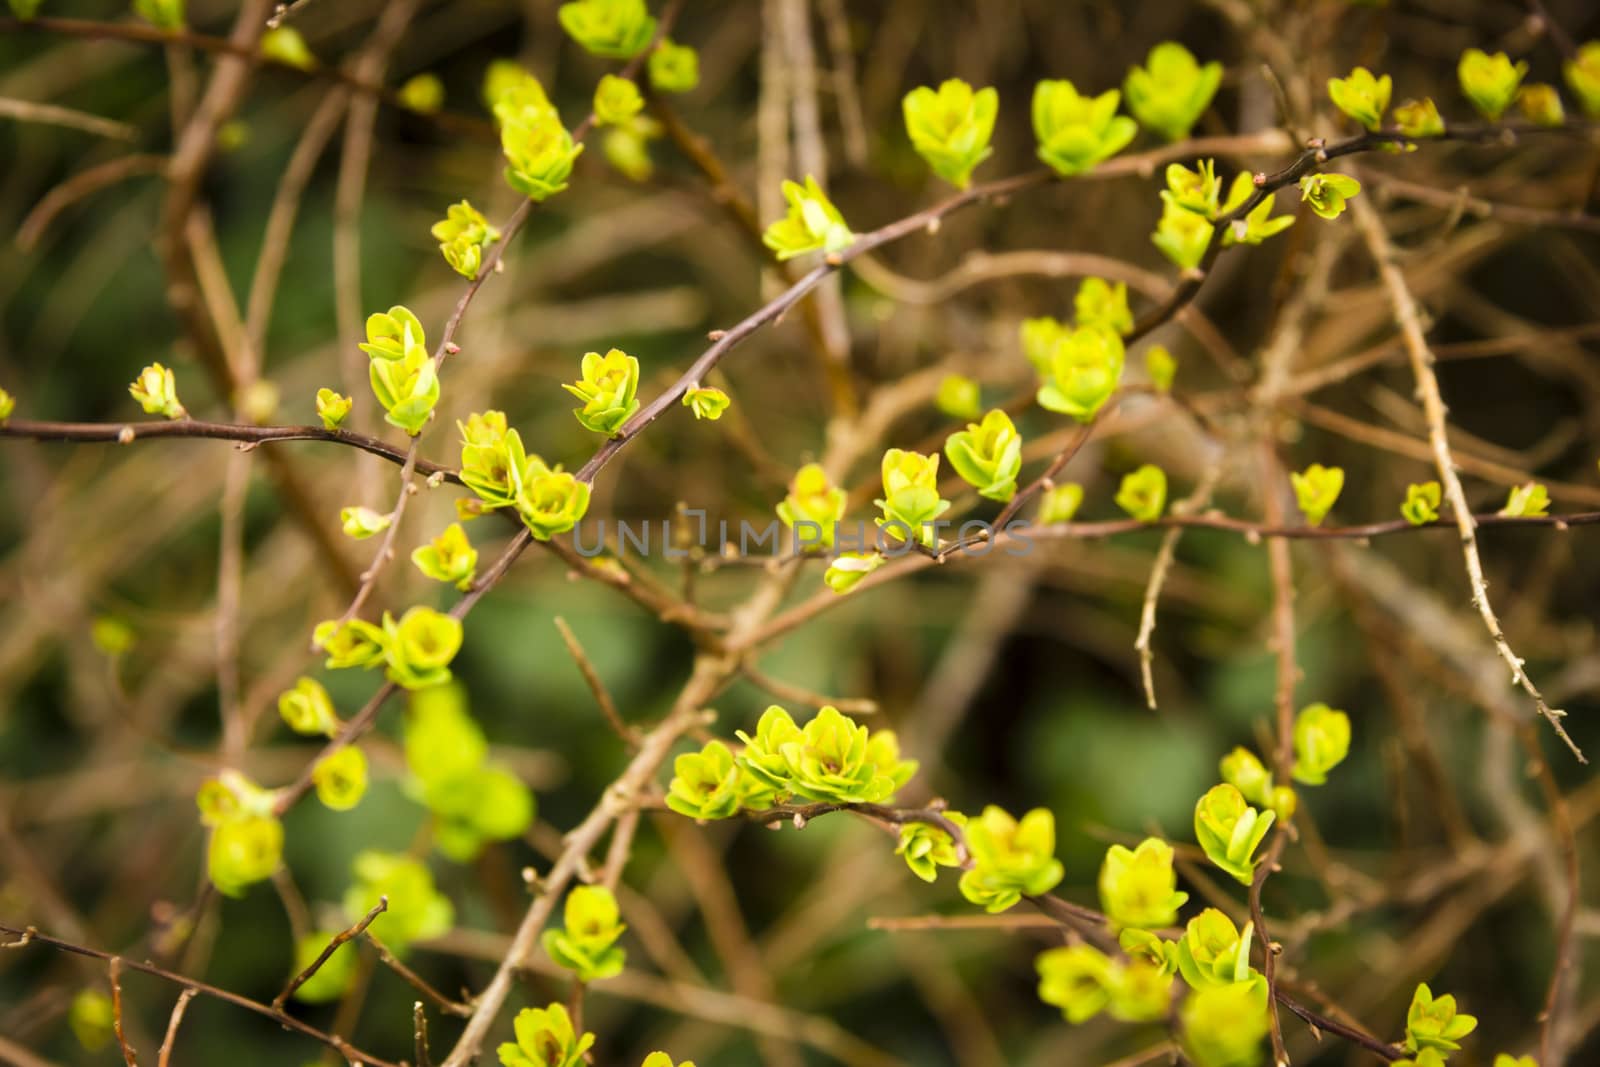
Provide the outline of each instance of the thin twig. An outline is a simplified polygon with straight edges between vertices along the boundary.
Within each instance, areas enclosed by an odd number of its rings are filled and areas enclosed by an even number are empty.
[[[189,1002],[198,992],[189,986],[181,991],[170,1016],[167,1030],[158,1054],[158,1067],[169,1067],[171,1054],[174,1047],[177,1033]]]
[[[746,661],[741,668],[742,674],[753,684],[780,700],[816,708],[831,706],[844,713],[856,715],[875,715],[880,709],[877,701],[869,698],[832,697],[774,678],[758,668],[752,662]]]
[[[432,1067],[431,1053],[429,1048],[427,1022],[424,1007],[422,1001],[415,1001],[413,1007],[414,1043],[414,1053],[417,1063],[417,1067]]]
[[[109,960],[108,972],[112,992],[113,1024],[114,1033],[127,1067],[137,1067],[137,1058],[124,1033],[123,1006],[121,978],[122,959],[113,955]]]
[[[308,966],[293,978],[272,1001],[273,1010],[281,1011],[290,996],[306,982],[310,980],[341,946],[362,934],[388,907],[388,896],[380,896],[379,901],[355,924],[335,935]]]
[[[638,731],[626,723],[594,665],[574,633],[563,617],[555,616],[553,621],[609,727],[631,748],[637,748],[639,741]]]
[[[1473,600],[1500,658],[1510,670],[1512,681],[1520,686],[1580,763],[1588,762],[1561,722],[1565,712],[1551,708],[1524,669],[1524,660],[1512,651],[1490,602],[1476,538],[1476,528],[1448,443],[1445,406],[1416,303],[1396,262],[1395,251],[1375,208],[1359,197],[1351,201],[1353,217],[1373,258],[1401,330],[1421,399],[1437,471],[1455,519]]]
[[[380,960],[402,979],[448,1014],[464,1018],[472,1013],[470,1006],[452,1000],[436,989],[402,961],[370,930],[364,930],[363,934],[366,940],[374,946]]]

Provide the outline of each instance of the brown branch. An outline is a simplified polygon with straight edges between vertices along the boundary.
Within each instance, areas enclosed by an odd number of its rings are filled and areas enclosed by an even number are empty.
[[[113,1022],[114,1033],[127,1067],[137,1067],[137,1058],[126,1037],[124,1030],[121,977],[122,959],[113,955],[109,960],[109,979],[112,992]]]
[[[1454,514],[1474,603],[1502,661],[1508,666],[1513,680],[1532,700],[1539,714],[1544,717],[1580,763],[1588,762],[1561,722],[1564,712],[1548,706],[1542,694],[1525,671],[1523,659],[1512,651],[1490,602],[1476,539],[1476,529],[1455,464],[1447,434],[1446,410],[1421,321],[1420,313],[1395,259],[1395,251],[1375,208],[1359,197],[1351,202],[1354,219],[1376,265],[1401,330],[1427,421],[1429,441],[1444,493]]]
[[[117,960],[119,967],[152,976],[185,988],[193,989],[197,994],[225,1002],[270,1019],[282,1026],[318,1041],[334,1050],[346,1058],[371,1067],[399,1067],[399,1065],[365,1053],[340,1037],[317,1029],[292,1016],[262,1003],[206,983],[194,980],[152,964],[123,959],[113,954],[42,934],[32,927],[20,928],[0,921],[0,933],[20,936],[24,940],[10,944],[15,949],[27,944],[40,944],[65,953],[106,961]]]
[[[334,936],[311,963],[291,980],[274,999],[271,1006],[273,1010],[281,1012],[289,997],[306,982],[312,978],[340,947],[363,933],[388,907],[388,896],[380,896],[379,901],[355,924]]]
[[[638,731],[626,723],[594,665],[565,619],[559,615],[554,617],[553,622],[609,726],[631,748],[637,748],[639,741]]]
[[[361,932],[367,941],[374,946],[380,960],[399,977],[448,1014],[460,1017],[471,1015],[471,1007],[452,1000],[436,989],[395,955],[369,928]]]
[[[170,1016],[167,1031],[159,1050],[157,1067],[169,1067],[172,1051],[175,1045],[176,1036],[189,1002],[198,992],[192,987],[186,987],[181,991]]]
[[[12,419],[0,427],[0,438],[11,437],[64,442],[102,442],[129,444],[139,441],[169,438],[200,438],[236,441],[249,446],[285,441],[312,440],[349,446],[404,466],[408,452],[372,436],[345,430],[330,430],[315,426],[262,426],[194,420],[116,422],[112,423],[77,423]],[[460,476],[454,469],[419,458],[414,465],[417,472],[460,485]]]
[[[0,19],[0,34],[38,33],[92,40],[112,40],[199,51],[214,55],[249,60],[251,65],[291,73],[296,76],[331,81],[357,93],[374,97],[391,107],[416,115],[400,101],[398,93],[373,80],[362,79],[338,65],[320,65],[307,70],[296,65],[262,55],[258,50],[235,39],[202,34],[187,30],[167,30],[139,22],[113,22],[40,16],[25,21],[7,17]],[[489,142],[497,139],[491,124],[472,116],[442,112],[419,115],[421,119],[435,124],[446,130]]]

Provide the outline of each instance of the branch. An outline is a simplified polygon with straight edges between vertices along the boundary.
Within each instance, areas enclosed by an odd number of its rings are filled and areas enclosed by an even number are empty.
[[[396,1064],[363,1052],[341,1037],[317,1029],[286,1013],[259,1002],[206,983],[194,980],[152,964],[122,959],[113,954],[42,934],[32,927],[19,928],[0,921],[0,933],[19,936],[23,940],[13,943],[8,947],[19,948],[26,944],[39,944],[67,953],[110,962],[116,959],[119,968],[146,974],[192,990],[196,993],[231,1004],[270,1019],[283,1027],[314,1039],[333,1049],[346,1059],[372,1067],[401,1067]]]
[[[43,441],[132,443],[139,441],[169,438],[199,438],[237,441],[249,446],[286,441],[313,440],[350,446],[402,466],[407,460],[407,451],[370,436],[346,430],[330,430],[314,426],[260,426],[186,419],[171,421],[144,421],[109,423],[77,423],[12,419],[0,426],[0,438],[12,437]],[[415,470],[429,477],[436,476],[457,485],[462,484],[455,469],[418,458]]]
[[[1512,679],[1532,699],[1536,708],[1581,763],[1588,762],[1560,721],[1566,713],[1550,707],[1524,669],[1524,660],[1512,651],[1488,597],[1487,586],[1477,545],[1476,528],[1448,443],[1445,406],[1421,321],[1419,309],[1395,260],[1395,251],[1374,207],[1359,197],[1351,202],[1353,217],[1376,264],[1401,331],[1427,421],[1429,439],[1440,480],[1455,517],[1473,600],[1498,654],[1510,670]]]
[[[357,923],[334,936],[311,963],[291,980],[273,1000],[271,1008],[281,1012],[285,1003],[294,992],[313,977],[341,946],[363,933],[388,907],[388,896],[380,896],[379,900]]]

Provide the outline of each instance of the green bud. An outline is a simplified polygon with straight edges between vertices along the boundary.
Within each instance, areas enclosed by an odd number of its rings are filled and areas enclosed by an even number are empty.
[[[1177,966],[1185,981],[1194,990],[1249,981],[1252,973],[1249,963],[1253,926],[1247,922],[1242,933],[1223,912],[1214,908],[1207,908],[1187,923],[1182,938],[1176,943]]]
[[[1438,521],[1442,494],[1440,485],[1436,480],[1423,483],[1413,483],[1408,485],[1406,497],[1400,508],[1401,515],[1412,525],[1422,525]]]
[[[290,26],[279,26],[265,30],[259,44],[259,52],[264,59],[304,71],[314,70],[318,66],[318,62],[299,31]]]
[[[1116,391],[1124,369],[1125,351],[1121,338],[1109,329],[1087,326],[1060,333],[1051,345],[1047,370],[1042,373],[1043,384],[1036,394],[1036,401],[1047,410],[1066,414],[1083,423],[1090,422]]]
[[[602,141],[602,151],[608,163],[625,177],[634,182],[647,182],[654,173],[654,163],[649,153],[648,139],[640,132],[650,128],[648,119],[640,119],[628,128],[614,128],[607,131]]]
[[[853,244],[856,238],[844,221],[842,215],[823,191],[813,176],[807,175],[804,185],[785,180],[781,188],[787,205],[786,217],[767,226],[762,241],[782,261],[815,251],[836,253]]]
[[[358,956],[356,949],[342,943],[322,964],[315,973],[294,991],[294,1000],[309,1004],[321,1004],[339,1000],[349,989],[357,968]],[[301,938],[296,942],[294,958],[294,973],[298,975],[311,965],[328,945],[339,935],[340,931],[318,931]]]
[[[437,75],[430,72],[423,72],[415,75],[406,81],[397,92],[397,102],[403,107],[416,113],[428,115],[435,114],[442,108],[445,98],[445,88],[443,82]]]
[[[449,206],[446,218],[434,224],[430,231],[433,237],[440,242],[440,251],[452,268],[465,277],[475,278],[481,267],[484,248],[500,239],[500,231],[488,223],[487,219],[467,201],[463,201]]]
[[[1380,128],[1391,97],[1392,81],[1388,74],[1376,78],[1368,68],[1358,66],[1345,78],[1331,78],[1328,83],[1329,97],[1339,110],[1368,129],[1374,131]]]
[[[0,388],[0,425],[4,425],[15,409],[15,397],[3,388]]]
[[[799,732],[781,745],[779,752],[783,761],[782,780],[794,794],[815,801],[845,803],[877,803],[886,801],[915,774],[917,762],[901,760],[896,736],[889,730],[872,731],[850,720],[830,705],[822,708]]]
[[[108,657],[115,658],[124,654],[132,648],[136,639],[136,633],[128,622],[115,616],[101,615],[94,618],[91,623],[90,636],[95,648]]]
[[[1213,787],[1200,799],[1195,808],[1194,827],[1197,840],[1211,862],[1246,886],[1252,884],[1256,860],[1253,855],[1275,820],[1275,812],[1269,811],[1261,812],[1249,805],[1238,788],[1225,783]]]
[[[932,522],[950,507],[950,501],[940,498],[937,483],[939,455],[928,456],[915,452],[893,448],[885,452],[880,465],[885,496],[874,501],[884,514],[877,522],[880,527],[905,539],[932,548],[936,539]]]
[[[766,709],[758,722],[755,736],[752,737],[741,730],[735,734],[745,746],[738,758],[739,765],[763,788],[772,792],[775,800],[781,800],[789,796],[793,789],[789,768],[783,752],[785,747],[803,743],[803,735],[787,711],[775,703]]]
[[[1129,108],[1140,124],[1157,132],[1170,142],[1184,139],[1209,105],[1220,83],[1223,72],[1222,63],[1211,62],[1201,66],[1187,48],[1175,42],[1162,42],[1153,47],[1148,54],[1145,66],[1130,68],[1123,85]]]
[[[1086,172],[1123,149],[1137,133],[1137,125],[1132,118],[1115,114],[1122,94],[1117,90],[1110,90],[1096,97],[1081,96],[1069,80],[1045,80],[1036,86],[1032,102],[1032,121],[1038,144],[1038,156],[1060,176],[1067,177]]]
[[[936,90],[925,86],[914,89],[903,98],[902,109],[908,135],[914,149],[926,161],[937,176],[961,189],[968,188],[974,168],[993,154],[990,145],[998,110],[998,94],[992,87],[976,91],[962,79],[947,79]]]
[[[1421,138],[1437,137],[1445,133],[1445,125],[1432,98],[1424,98],[1419,101],[1409,100],[1395,109],[1395,119],[1397,128],[1408,137]]]
[[[1300,180],[1302,200],[1308,203],[1314,213],[1326,220],[1337,219],[1345,210],[1346,202],[1360,192],[1361,186],[1357,180],[1346,175],[1334,173],[1308,175]]]
[[[1084,496],[1084,490],[1081,484],[1068,482],[1051,487],[1043,493],[1038,512],[1038,521],[1042,526],[1070,522],[1078,511]]]
[[[640,1067],[696,1067],[692,1061],[684,1061],[680,1064],[675,1064],[674,1060],[666,1053],[657,1051],[649,1054]]]
[[[267,879],[277,868],[282,858],[283,828],[278,819],[270,815],[245,815],[225,820],[213,828],[207,858],[208,877],[220,892],[227,896],[238,897],[251,884]]]
[[[590,487],[559,466],[547,467],[537,455],[529,457],[529,476],[515,500],[516,509],[523,523],[537,540],[548,541],[552,536],[571,530],[586,513],[590,498]]]
[[[281,716],[290,729],[301,735],[334,737],[341,725],[327,690],[313,678],[302,676],[296,682],[293,688],[285,691],[278,697],[278,708]]]
[[[507,183],[515,190],[538,202],[565,190],[576,159],[583,150],[583,145],[574,141],[554,110],[546,108],[527,108],[516,114],[509,114],[502,120],[501,135],[502,150],[510,164],[503,174]]]
[[[72,999],[68,1015],[69,1026],[75,1038],[86,1051],[93,1053],[105,1047],[113,1039],[115,1018],[114,1006],[109,996],[97,989],[83,989]]]
[[[343,424],[353,408],[353,401],[351,397],[342,395],[329,388],[324,387],[319,389],[316,395],[316,407],[318,415],[324,427],[329,430],[336,430]]]
[[[1268,195],[1241,219],[1235,219],[1224,229],[1223,240],[1224,247],[1240,244],[1257,245],[1294,224],[1294,216],[1270,217],[1276,195]],[[1256,190],[1253,174],[1241,171],[1235,177],[1226,200],[1221,209],[1224,214],[1231,215],[1245,204]]]
[[[1294,723],[1293,740],[1296,758],[1292,774],[1295,780],[1308,785],[1321,785],[1325,783],[1327,773],[1344,760],[1348,753],[1351,735],[1350,722],[1345,712],[1333,709],[1320,702],[1309,705],[1300,711]]]
[[[1493,1067],[1540,1067],[1532,1055],[1524,1055],[1520,1057],[1514,1057],[1507,1053],[1498,1053],[1494,1061]]]
[[[942,379],[935,397],[935,405],[941,413],[960,419],[976,419],[981,411],[981,390],[979,384],[971,378],[951,373]]]
[[[1203,261],[1215,230],[1214,225],[1204,216],[1188,209],[1170,200],[1166,200],[1156,231],[1151,236],[1152,243],[1177,266],[1184,270],[1196,270]]]
[[[1174,975],[1177,971],[1177,945],[1173,942],[1167,941],[1153,932],[1132,927],[1126,927],[1118,932],[1118,942],[1129,957],[1148,964],[1162,973]]]
[[[797,532],[803,542],[829,548],[833,546],[837,525],[846,511],[848,495],[844,489],[832,485],[820,464],[812,463],[802,467],[791,482],[788,495],[776,506],[776,514],[785,525]],[[802,523],[807,524],[802,531],[796,528]]]
[[[593,100],[593,107],[597,125],[627,126],[643,109],[644,101],[636,84],[630,79],[608,74],[599,81]]]
[[[1198,162],[1194,171],[1178,163],[1169,164],[1165,172],[1167,187],[1160,195],[1164,203],[1193,212],[1209,220],[1215,220],[1220,207],[1221,181],[1215,174],[1215,160],[1205,159]]]
[[[727,393],[721,389],[708,387],[695,387],[686,391],[681,401],[682,405],[691,409],[697,420],[704,419],[712,421],[718,420],[730,405],[731,400]]]
[[[1010,501],[1016,493],[1016,480],[1020,472],[1022,440],[1009,416],[1003,410],[995,409],[984,416],[981,423],[969,424],[966,430],[950,434],[946,441],[944,451],[956,473],[965,481],[977,488],[981,497],[1002,502]]]
[[[992,914],[1002,912],[1015,905],[1023,894],[1042,895],[1058,885],[1064,875],[1063,866],[1054,858],[1055,826],[1052,812],[1042,808],[1030,810],[1019,822],[1001,808],[992,805],[967,823],[967,842],[974,866],[963,874],[959,886],[964,898]]]
[[[1066,1020],[1075,1025],[1083,1023],[1103,1010],[1110,1001],[1114,964],[1105,954],[1091,945],[1078,944],[1051,949],[1036,957],[1036,967],[1040,977],[1038,995],[1044,1003],[1060,1008]]]
[[[240,772],[226,768],[215,777],[203,780],[197,792],[196,801],[202,826],[215,827],[236,819],[270,815],[278,798],[277,791],[262,788]]]
[[[433,541],[414,550],[411,557],[414,564],[424,575],[437,581],[453,583],[464,592],[471,587],[478,560],[478,551],[472,547],[462,526],[458,523],[452,523]]]
[[[1577,98],[1584,113],[1591,118],[1600,118],[1600,41],[1589,41],[1581,47],[1574,58],[1567,61],[1563,67],[1564,78],[1569,88]]]
[[[147,414],[160,415],[172,420],[187,418],[187,412],[177,396],[174,372],[158,362],[146,366],[129,386],[129,392]]]
[[[741,771],[729,749],[721,741],[712,740],[698,753],[682,753],[674,760],[674,775],[669,785],[665,803],[672,811],[698,820],[711,820],[732,817],[739,808]]]
[[[1478,1024],[1475,1016],[1457,1012],[1455,998],[1448,994],[1435,998],[1426,983],[1419,983],[1407,1012],[1405,1048],[1413,1053],[1427,1048],[1449,1053],[1460,1048],[1459,1040],[1474,1030]]]
[[[564,930],[544,930],[541,942],[547,954],[559,965],[574,972],[577,981],[586,983],[613,977],[623,970],[625,951],[614,943],[625,929],[616,901],[610,890],[600,886],[580,886],[570,891],[566,899],[564,914]]]
[[[358,805],[366,790],[368,778],[368,765],[364,751],[353,745],[347,745],[337,749],[316,763],[311,776],[319,800],[330,809],[337,811],[349,810]]]
[[[1153,522],[1159,519],[1164,511],[1167,495],[1167,478],[1162,468],[1146,463],[1123,477],[1114,502],[1131,516],[1141,522]]]
[[[1165,346],[1157,345],[1152,347],[1146,352],[1145,361],[1146,373],[1155,389],[1162,394],[1170,393],[1177,369],[1177,362]]]
[[[1165,1018],[1171,1006],[1173,981],[1172,973],[1144,959],[1133,959],[1125,963],[1118,963],[1113,968],[1107,1012],[1114,1018],[1126,1022],[1153,1022]]]
[[[26,21],[34,18],[43,0],[8,0],[8,6],[15,17],[22,21]],[[92,995],[87,991],[79,996],[87,996]]]
[[[1168,926],[1176,922],[1178,909],[1188,898],[1189,894],[1176,890],[1176,874],[1173,868],[1173,850],[1166,842],[1154,837],[1143,840],[1133,851],[1121,845],[1112,845],[1106,853],[1099,874],[1098,888],[1103,912],[1117,926],[1149,929]]]
[[[1462,92],[1482,115],[1491,121],[1498,121],[1514,100],[1528,66],[1526,62],[1513,63],[1503,51],[1490,55],[1478,49],[1466,49],[1458,63],[1458,78]]]
[[[375,313],[368,317],[365,324],[367,341],[357,346],[372,359],[394,361],[402,360],[413,347],[426,349],[426,336],[420,320],[407,308],[397,304],[386,313]]]
[[[585,404],[582,408],[573,410],[578,420],[588,430],[613,436],[640,407],[636,394],[640,371],[638,359],[612,347],[604,357],[594,352],[586,353],[581,362],[582,378],[574,384],[566,384],[562,387]]]
[[[1220,775],[1224,782],[1235,787],[1249,803],[1262,807],[1272,807],[1271,800],[1273,785],[1272,775],[1255,753],[1245,748],[1236,746],[1230,753],[1222,758],[1219,765]]]
[[[406,337],[408,341],[404,354],[396,358],[375,355],[369,362],[369,379],[374,395],[386,412],[385,421],[413,436],[418,435],[431,417],[440,394],[436,360],[431,357],[423,345],[421,335],[410,335],[408,324]],[[374,346],[362,345],[371,355]]]
[[[517,429],[508,429],[504,412],[492,411],[471,414],[466,423],[457,423],[462,437],[461,464],[461,480],[490,508],[513,506],[522,490],[534,476],[533,462],[526,452]]]
[[[1266,983],[1262,981],[1209,987],[1191,992],[1184,1000],[1179,1013],[1183,1034],[1183,1050],[1196,1067],[1254,1067],[1261,1062],[1261,1045],[1270,1028]]]
[[[1292,472],[1290,476],[1298,506],[1309,524],[1314,527],[1320,526],[1342,490],[1344,482],[1344,471],[1340,468],[1313,464],[1302,472]]]
[[[629,59],[643,50],[654,36],[657,21],[649,15],[644,0],[576,0],[561,5],[557,13],[561,25],[572,39],[592,54],[606,58]]]
[[[1533,124],[1552,127],[1561,126],[1565,120],[1564,108],[1558,92],[1554,86],[1547,84],[1534,84],[1524,86],[1518,91],[1517,102],[1525,117]]]
[[[688,93],[699,85],[699,55],[693,47],[676,43],[669,39],[664,39],[651,53],[646,64],[651,85],[656,91],[674,93]]]
[[[454,924],[454,912],[450,901],[436,890],[431,872],[422,862],[405,854],[363,850],[352,861],[353,882],[343,896],[343,908],[352,922],[360,919],[384,897],[388,898],[388,908],[375,919],[369,929],[397,954],[404,954],[414,942],[441,936]]]
[[[359,540],[367,539],[387,529],[392,524],[391,516],[364,506],[348,506],[341,509],[340,514],[341,527],[346,536]]]
[[[1049,376],[1055,349],[1062,338],[1071,332],[1061,323],[1052,317],[1042,316],[1023,320],[1020,325],[1019,334],[1022,351],[1041,379]]]
[[[558,1002],[541,1009],[523,1008],[514,1019],[515,1043],[502,1043],[496,1051],[502,1067],[578,1067],[585,1062],[585,1054],[594,1043],[595,1035],[587,1032],[578,1036],[565,1007]],[[564,5],[562,9],[594,6],[600,0],[582,0],[584,2]]]
[[[174,31],[182,29],[185,24],[185,0],[133,0],[132,9],[141,18],[160,29]]]
[[[384,618],[386,678],[407,689],[421,689],[448,682],[452,676],[449,667],[462,642],[462,626],[459,619],[421,605],[408,609],[397,623],[386,611]]]
[[[1547,515],[1550,501],[1546,487],[1542,484],[1535,482],[1529,482],[1510,490],[1506,505],[1500,510],[1499,515],[1515,517],[1535,517]]]
[[[922,822],[907,822],[901,826],[895,854],[902,856],[913,874],[925,882],[932,883],[936,880],[938,867],[958,867],[962,864],[954,841],[948,832],[936,825]],[[966,826],[966,817],[959,812],[949,812],[946,817],[959,826]]]
[[[1075,324],[1080,327],[1099,327],[1123,336],[1132,332],[1134,321],[1128,305],[1128,291],[1126,282],[1110,283],[1101,278],[1092,276],[1084,278],[1074,296]]]
[[[316,626],[313,635],[313,647],[327,654],[326,666],[330,669],[369,668],[383,662],[388,638],[381,628],[358,618],[341,624],[336,620],[325,620]]]
[[[524,114],[533,114],[552,109],[547,94],[536,77],[513,60],[498,59],[491,62],[486,69],[482,89],[483,100],[496,117],[497,122],[503,123],[509,118]]]
[[[834,558],[824,574],[824,583],[836,594],[848,593],[864,578],[882,566],[887,560],[884,556],[875,552],[845,552]]]

